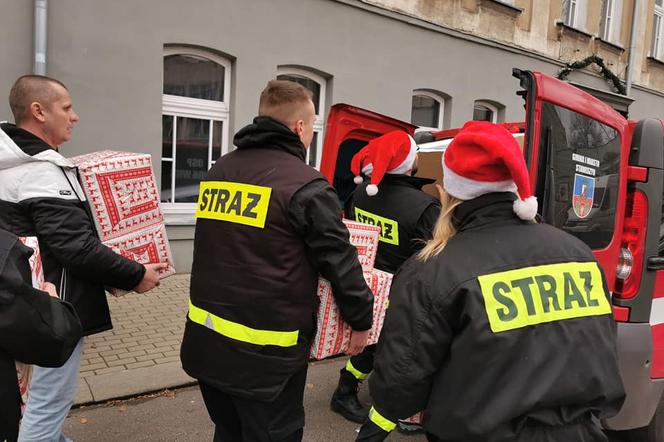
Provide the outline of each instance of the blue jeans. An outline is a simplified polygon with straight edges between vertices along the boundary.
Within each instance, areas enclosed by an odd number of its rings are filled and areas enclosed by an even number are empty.
[[[25,413],[21,421],[18,442],[72,442],[62,432],[63,425],[75,398],[79,376],[80,362],[83,346],[83,339],[81,339],[71,356],[62,367],[54,368],[46,368],[34,366],[32,376]]]

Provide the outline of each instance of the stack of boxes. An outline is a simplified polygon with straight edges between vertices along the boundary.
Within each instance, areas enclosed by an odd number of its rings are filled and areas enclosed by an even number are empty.
[[[91,209],[93,220],[101,241],[118,253],[141,264],[164,262],[170,264],[167,269],[160,272],[161,279],[175,273],[160,203],[160,195],[153,172],[150,155],[106,150],[72,158],[79,170],[79,180]],[[122,295],[123,291],[116,289],[109,289],[113,295]]]
[[[350,242],[357,248],[359,260],[363,270],[365,278],[374,295],[374,320],[369,336],[367,345],[375,344],[378,340],[383,323],[387,306],[392,275],[374,268],[374,264],[378,247],[379,227],[363,224],[348,220],[343,220],[350,233]],[[343,321],[339,310],[334,301],[330,282],[321,277],[318,282],[318,294],[320,301],[317,326],[317,333],[312,344],[310,355],[312,359],[320,359],[344,353],[348,348],[350,341],[351,329],[349,325]]]

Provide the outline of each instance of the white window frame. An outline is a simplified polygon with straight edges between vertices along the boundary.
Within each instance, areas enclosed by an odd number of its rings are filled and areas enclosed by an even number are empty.
[[[445,112],[445,99],[440,95],[425,89],[417,89],[413,91],[411,98],[411,123],[412,121],[412,98],[415,96],[424,96],[432,99],[438,103],[439,107],[438,121],[436,127],[424,127],[424,126],[416,128],[416,132],[425,131],[438,131],[443,129]]]
[[[614,43],[620,43],[620,38],[622,14],[623,4],[622,0],[604,0],[606,7],[605,15],[602,18],[603,31],[600,37],[602,40]]]
[[[318,98],[319,105],[314,124],[314,132],[316,135],[316,154],[315,169],[320,170],[324,142],[325,114],[325,101],[327,90],[327,79],[306,69],[298,68],[287,66],[279,66],[277,69],[277,76],[286,75],[307,79],[316,82],[320,87],[320,95]],[[309,165],[310,157],[310,149],[307,149],[305,161]]]
[[[563,0],[563,12],[565,12],[565,4],[567,4],[567,14],[562,19],[566,25],[577,29],[584,30],[586,29],[587,10],[587,0]]]
[[[177,157],[177,147],[175,142],[177,137],[177,117],[201,119],[210,120],[210,139],[208,155],[208,169],[213,165],[212,154],[213,121],[221,121],[222,125],[221,156],[231,151],[229,145],[230,133],[230,94],[232,70],[232,65],[230,61],[213,53],[196,48],[182,47],[169,47],[164,48],[162,61],[166,56],[175,55],[189,55],[207,59],[224,67],[224,90],[222,101],[207,100],[166,94],[162,94],[162,115],[174,116],[173,137],[173,148],[172,159],[164,159],[160,153],[161,162],[167,161],[173,163],[173,170],[171,174],[171,193],[175,196],[175,181],[176,175],[174,167]],[[161,206],[164,213],[166,224],[170,225],[179,224],[191,225],[195,223],[195,217],[196,203],[168,203],[162,202]]]
[[[653,17],[653,35],[651,45],[651,57],[661,60],[664,60],[664,5],[660,6],[655,3]]]
[[[480,100],[475,100],[473,106],[473,113],[476,106],[481,106],[485,107],[491,111],[492,113],[492,118],[491,122],[493,123],[497,123],[498,122],[498,118],[499,108],[495,105],[486,101]]]

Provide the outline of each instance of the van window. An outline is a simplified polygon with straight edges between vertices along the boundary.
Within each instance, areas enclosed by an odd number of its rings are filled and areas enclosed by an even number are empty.
[[[573,111],[548,103],[543,103],[542,112],[542,131],[540,140],[540,166],[538,174],[537,192],[545,221],[581,239],[593,249],[601,249],[607,247],[613,236],[618,195],[620,155],[620,137],[616,130],[593,119]]]

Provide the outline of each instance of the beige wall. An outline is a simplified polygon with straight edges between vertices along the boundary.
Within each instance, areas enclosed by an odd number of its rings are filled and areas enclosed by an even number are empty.
[[[562,12],[562,0],[515,0],[515,6],[522,9],[521,13],[515,12],[493,0],[362,0],[368,3],[454,29],[535,52],[566,63],[577,61],[594,54],[599,55],[611,71],[625,81],[626,75],[634,0],[623,0],[623,10],[621,16],[621,30],[619,40],[613,43],[605,42],[599,39],[602,4],[602,0],[588,0],[587,17],[583,32],[577,32],[559,24]],[[634,84],[664,93],[664,64],[648,60],[652,31],[654,0],[643,0],[638,14],[638,27],[634,62],[632,70]]]

